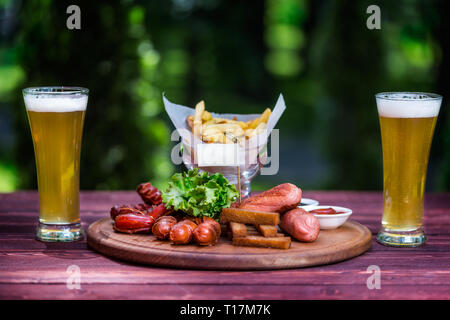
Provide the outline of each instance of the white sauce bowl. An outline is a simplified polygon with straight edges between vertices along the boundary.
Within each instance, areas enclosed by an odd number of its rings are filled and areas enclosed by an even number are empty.
[[[312,206],[316,206],[320,204],[319,203],[317,200],[305,198],[302,198],[300,204],[299,203],[298,207],[306,210],[308,208]]]
[[[332,208],[338,212],[344,212],[337,214],[319,214],[311,213],[318,218],[320,225],[320,229],[324,230],[331,229],[335,229],[339,227],[344,224],[347,219],[349,218],[352,213],[352,210],[348,208],[338,206],[322,205],[316,206],[309,206],[303,209],[309,212],[316,209],[321,209]]]

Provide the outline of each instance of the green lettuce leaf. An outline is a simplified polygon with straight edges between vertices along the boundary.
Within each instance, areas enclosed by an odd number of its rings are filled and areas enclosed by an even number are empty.
[[[216,173],[210,176],[206,171],[199,174],[199,170],[196,168],[183,173],[177,173],[172,176],[169,182],[166,190],[162,192],[162,200],[166,207],[178,211],[182,211],[188,215],[196,217],[202,217],[204,216],[213,218],[217,220],[220,216],[222,208],[230,207],[232,203],[236,201],[238,194],[236,187],[228,182],[228,180],[220,173]]]

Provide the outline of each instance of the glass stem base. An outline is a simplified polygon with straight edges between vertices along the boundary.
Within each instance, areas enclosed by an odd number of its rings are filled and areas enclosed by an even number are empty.
[[[242,200],[250,196],[251,189],[251,185],[249,180],[242,181],[241,179],[241,198]]]
[[[379,231],[377,237],[377,241],[382,244],[387,246],[400,247],[417,247],[423,245],[426,241],[426,237],[424,233],[422,227],[416,230],[410,231],[403,231],[387,230],[383,228]]]
[[[60,225],[50,224],[46,224],[39,222],[37,227],[36,234],[36,238],[41,241],[46,242],[68,242],[80,240],[84,238],[84,233],[80,223],[68,224]]]

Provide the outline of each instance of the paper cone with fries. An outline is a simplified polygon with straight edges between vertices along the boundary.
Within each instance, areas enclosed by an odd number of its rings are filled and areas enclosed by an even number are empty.
[[[238,178],[235,167],[239,167],[241,182],[238,187],[243,187],[243,196],[247,195],[250,189],[250,180],[258,173],[260,168],[264,165],[267,158],[267,146],[268,137],[286,108],[282,94],[281,93],[273,110],[266,108],[259,114],[220,114],[212,112],[213,104],[209,104],[202,100],[193,108],[175,104],[171,102],[163,95],[163,101],[168,115],[182,138],[183,146],[182,160],[188,169],[198,167],[202,170],[212,173],[221,172],[234,184],[238,184]]]

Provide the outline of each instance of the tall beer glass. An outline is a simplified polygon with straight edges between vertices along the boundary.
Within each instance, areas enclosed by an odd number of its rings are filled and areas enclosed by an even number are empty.
[[[23,89],[24,100],[28,116],[34,147],[37,173],[39,197],[39,221],[36,235],[39,240],[46,241],[74,241],[84,237],[80,222],[79,205],[79,185],[80,155],[83,125],[88,98],[88,89],[76,87],[40,87]]]
[[[429,153],[436,122],[442,101],[442,97],[436,94],[404,92],[377,93],[376,98],[381,130],[383,155],[384,197],[382,227],[378,234],[377,239],[382,244],[392,246],[414,247],[425,243],[426,238],[422,228],[424,204],[424,192]]]

